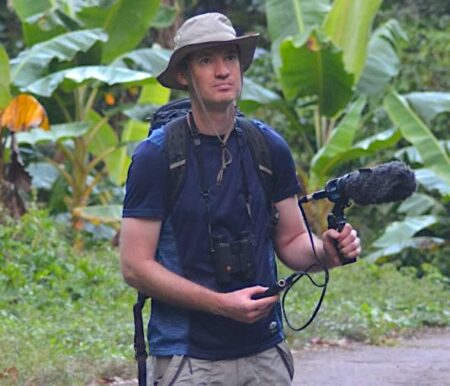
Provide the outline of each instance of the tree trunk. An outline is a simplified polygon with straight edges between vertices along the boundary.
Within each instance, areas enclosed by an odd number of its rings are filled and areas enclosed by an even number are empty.
[[[174,49],[174,44],[173,40],[177,30],[181,26],[184,21],[183,16],[183,9],[177,16],[175,22],[169,27],[156,30],[155,33],[154,41],[163,47],[169,49]],[[162,4],[169,6],[175,6],[176,0],[164,0]]]
[[[23,200],[20,196],[14,185],[4,179],[0,179],[0,205],[4,207],[8,213],[14,218],[20,218],[26,211],[25,204]]]

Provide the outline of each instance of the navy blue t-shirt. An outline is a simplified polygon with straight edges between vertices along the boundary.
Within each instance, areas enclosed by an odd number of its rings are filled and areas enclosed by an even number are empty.
[[[230,135],[227,145],[233,161],[225,170],[221,184],[217,185],[217,175],[221,166],[221,143],[217,137],[200,135],[201,145],[194,150],[193,140],[189,137],[185,181],[178,198],[172,207],[168,209],[168,162],[164,147],[165,138],[164,130],[153,131],[150,137],[139,144],[133,156],[128,176],[124,202],[123,217],[158,219],[163,222],[155,259],[168,269],[194,282],[217,291],[226,292],[254,285],[270,286],[276,281],[276,265],[270,225],[270,215],[264,191],[247,145],[239,145],[238,134],[235,129]],[[203,312],[178,308],[153,299],[148,331],[150,353],[156,356],[187,355],[203,359],[220,359],[235,358],[255,354],[273,346],[283,339],[281,312],[278,304],[269,316],[253,324],[242,323],[223,317]],[[243,234],[251,232],[256,242],[252,257],[254,271],[251,279],[242,279],[238,275],[225,285],[217,282],[209,246],[208,221],[211,225],[213,236],[229,242],[241,239]],[[296,176],[294,163],[286,142],[272,129],[258,121],[253,121],[267,138],[272,157],[273,179],[274,190],[272,200],[277,202],[297,194],[300,188]],[[207,213],[207,205],[202,195],[201,172],[204,188],[209,191],[209,217]],[[250,192],[251,219],[246,208],[246,186]]]

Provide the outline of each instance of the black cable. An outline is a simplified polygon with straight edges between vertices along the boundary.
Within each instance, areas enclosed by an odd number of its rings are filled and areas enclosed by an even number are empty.
[[[305,271],[298,271],[291,275],[286,280],[288,283],[282,297],[282,310],[286,323],[292,330],[297,332],[302,330],[309,326],[315,318],[319,311],[326,293],[329,280],[329,269],[322,263],[317,254],[311,229],[304,210],[300,202],[299,205],[306,228],[314,256],[317,262],[308,267]],[[301,327],[294,327],[289,320],[287,316],[285,304],[286,298],[291,288],[305,275],[315,287],[322,288],[321,294],[314,310],[309,319]],[[308,272],[315,267],[319,267],[324,271],[325,279],[322,285],[316,282]]]

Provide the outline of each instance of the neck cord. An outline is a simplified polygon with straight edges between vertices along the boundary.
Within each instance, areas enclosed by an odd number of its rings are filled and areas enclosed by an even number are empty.
[[[218,173],[216,180],[216,184],[220,185],[222,182],[225,169],[232,163],[232,157],[231,153],[228,148],[227,143],[232,131],[236,128],[236,120],[234,117],[234,122],[230,129],[224,135],[220,135],[217,131],[214,125],[210,125],[212,128],[216,136],[221,143],[221,167]],[[192,132],[193,127],[198,132],[197,126],[196,128],[195,122],[192,115],[192,110],[188,115],[188,124]]]
[[[199,169],[201,194],[205,202],[207,223],[208,225],[208,233],[210,246],[210,250],[213,251],[213,244],[212,229],[210,205],[210,193],[205,180],[206,172],[203,160],[200,153],[201,139],[197,128],[193,119],[189,119],[190,113],[188,115],[188,123],[190,134],[193,139],[195,160],[196,159]],[[245,200],[246,212],[250,222],[250,234],[253,238],[254,224],[251,211],[251,195],[249,191],[248,177],[243,160],[243,153],[245,145],[242,130],[236,126],[235,130],[237,134],[239,160],[240,160],[239,164],[242,174],[243,189],[245,196]],[[231,132],[227,135],[227,141],[231,133]]]

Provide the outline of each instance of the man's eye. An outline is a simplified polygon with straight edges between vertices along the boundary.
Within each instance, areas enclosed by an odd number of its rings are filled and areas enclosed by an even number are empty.
[[[237,53],[232,53],[234,54],[228,54],[227,57],[228,60],[233,61],[238,60],[238,56]]]
[[[211,61],[212,60],[208,57],[201,57],[203,58],[199,58],[199,63],[204,64],[209,64]]]

